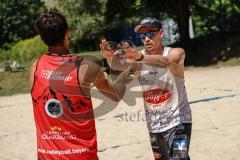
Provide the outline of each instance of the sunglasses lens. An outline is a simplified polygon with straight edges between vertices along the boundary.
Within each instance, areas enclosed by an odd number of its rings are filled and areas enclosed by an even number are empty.
[[[154,33],[155,32],[148,32],[147,31],[146,36],[149,38],[153,37]]]
[[[152,31],[144,33],[141,34],[138,34],[138,38],[142,39],[146,39],[145,38],[146,35],[148,38],[152,38],[154,36],[154,32]]]

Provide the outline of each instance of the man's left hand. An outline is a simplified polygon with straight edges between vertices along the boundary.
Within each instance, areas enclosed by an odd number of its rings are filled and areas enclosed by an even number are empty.
[[[127,42],[124,42],[122,46],[122,49],[126,54],[123,56],[127,59],[132,60],[136,60],[141,58],[141,54],[138,52],[136,47],[134,47],[130,46]]]

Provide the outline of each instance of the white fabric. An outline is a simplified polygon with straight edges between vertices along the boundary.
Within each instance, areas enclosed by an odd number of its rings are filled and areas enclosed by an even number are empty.
[[[153,67],[142,62],[142,69],[141,73],[140,82],[142,86],[147,123],[149,132],[156,133],[162,132],[174,127],[181,123],[191,123],[191,110],[188,101],[185,89],[184,83],[184,79],[176,77],[173,74],[168,68],[161,68]],[[163,56],[167,56],[169,51],[168,47],[164,48]],[[145,54],[145,50],[142,50],[142,53]]]

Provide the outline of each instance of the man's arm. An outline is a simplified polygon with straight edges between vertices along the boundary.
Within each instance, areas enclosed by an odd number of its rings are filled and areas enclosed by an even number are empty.
[[[175,76],[179,77],[180,78],[184,78],[184,69],[185,51],[181,48],[171,48],[167,57],[165,57],[161,55],[144,55],[144,57],[143,61],[148,64],[155,67],[160,67],[169,68]],[[154,62],[151,62],[152,61]]]
[[[181,48],[170,48],[169,53],[167,57],[159,54],[159,55],[148,54],[144,54],[142,61],[145,63],[154,67],[164,67],[162,68],[168,67],[175,68],[182,64],[184,62],[185,54],[184,50]],[[133,60],[139,59],[141,57],[141,53],[136,50],[136,48],[131,47],[127,47],[123,50],[127,53],[125,56],[125,58]]]
[[[31,91],[33,86],[34,80],[34,75],[36,68],[36,64],[37,66],[38,58],[31,66],[29,72],[29,87]]]
[[[97,76],[95,82],[94,80],[94,84],[98,90],[106,96],[113,100],[118,102],[119,101],[122,99],[125,93],[126,88],[126,84],[129,83],[130,79],[131,78],[127,78],[127,76],[130,70],[130,66],[129,68],[121,73],[120,74],[117,79],[117,80],[113,82],[114,83],[108,81],[103,73],[104,72],[99,72]]]
[[[170,48],[168,56],[166,57],[162,55],[152,55],[144,54],[142,61],[147,64],[154,67],[168,68],[172,71],[174,75],[179,77],[182,78],[184,77],[184,67],[185,51],[181,48]],[[141,55],[135,48],[129,47],[124,50],[127,54],[126,53],[126,58],[134,60],[138,59],[142,56]]]
[[[143,62],[152,66],[157,67],[162,67],[177,68],[183,64],[184,62],[185,57],[185,53],[183,49],[181,48],[171,48],[167,57],[160,55],[144,55]]]
[[[91,61],[84,59],[81,66],[79,70],[79,78],[81,86],[88,87],[92,86],[91,85],[93,83],[100,92],[114,101],[120,101],[124,95],[126,88],[126,84],[131,80],[128,76],[128,74],[131,68],[129,68],[121,73],[120,74],[115,82],[111,83],[113,82],[108,81],[106,77],[98,65]]]
[[[110,68],[114,70],[123,71],[127,69],[130,64],[128,63],[124,60],[120,60],[116,57],[118,56],[113,55],[113,56],[109,58],[108,56],[106,59],[108,64]]]

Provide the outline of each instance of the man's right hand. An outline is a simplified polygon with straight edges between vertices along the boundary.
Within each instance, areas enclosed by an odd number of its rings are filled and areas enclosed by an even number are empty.
[[[109,43],[105,40],[102,40],[99,46],[100,46],[101,51],[101,55],[105,58],[112,58],[114,55],[114,50],[113,50],[109,48],[107,43]]]

